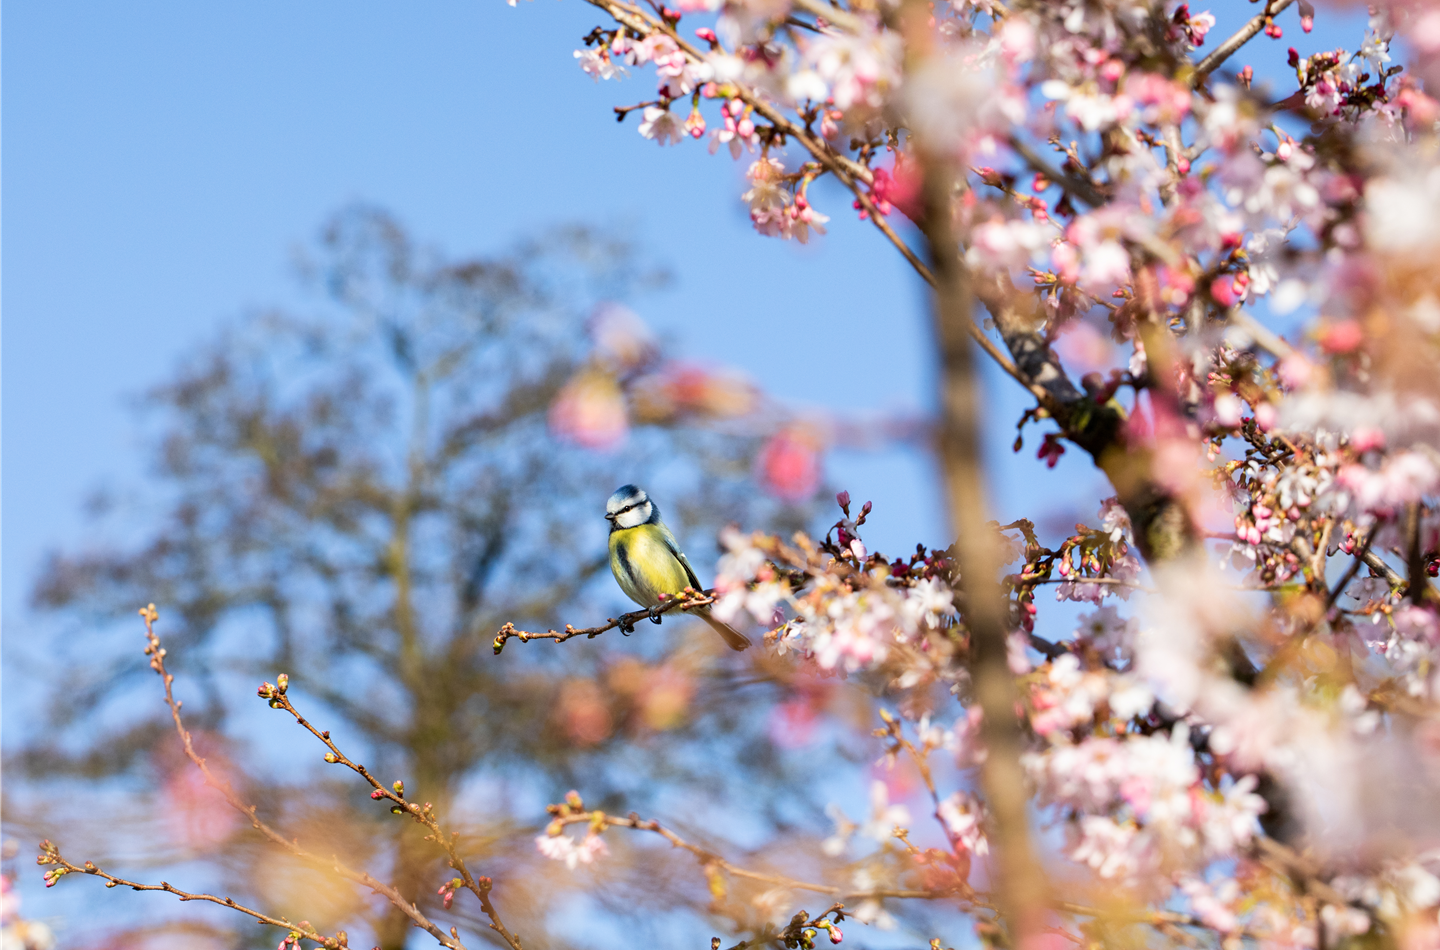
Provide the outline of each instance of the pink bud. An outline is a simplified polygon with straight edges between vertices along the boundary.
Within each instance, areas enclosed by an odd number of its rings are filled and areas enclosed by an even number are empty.
[[[1351,352],[1359,348],[1363,341],[1364,335],[1361,326],[1353,320],[1343,320],[1332,324],[1322,332],[1319,341],[1322,349],[1331,354],[1342,354]]]
[[[1228,276],[1222,276],[1215,279],[1210,286],[1210,292],[1212,297],[1218,305],[1227,309],[1234,306],[1240,299],[1235,290],[1233,282]]]
[[[841,491],[836,496],[837,504],[843,509],[848,510],[850,503],[850,496],[848,491]]]
[[[843,934],[840,928],[832,925],[830,929],[830,940],[832,944],[838,944],[842,942],[843,938]]]
[[[384,797],[383,791],[377,789],[372,792],[370,797],[374,800],[380,799]]]
[[[1386,441],[1384,430],[1373,427],[1366,427],[1362,426],[1354,429],[1351,434],[1350,445],[1355,451],[1362,452],[1383,447]]]
[[[718,39],[714,30],[707,27],[697,28],[695,33],[698,38],[709,43],[716,43]]]

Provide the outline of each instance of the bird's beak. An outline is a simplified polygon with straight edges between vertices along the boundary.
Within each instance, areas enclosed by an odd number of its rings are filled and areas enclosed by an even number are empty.
[[[607,520],[613,522],[617,516],[612,513],[606,513],[604,517]]]

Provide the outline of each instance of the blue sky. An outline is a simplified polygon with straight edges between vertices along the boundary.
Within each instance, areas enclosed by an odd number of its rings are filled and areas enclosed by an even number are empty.
[[[649,78],[596,85],[577,69],[571,52],[598,18],[585,3],[541,0],[511,8],[495,0],[438,0],[420,5],[257,2],[232,6],[175,2],[16,4],[7,8],[4,33],[3,536],[0,612],[9,628],[24,620],[24,590],[44,549],[81,542],[80,502],[98,485],[133,484],[142,476],[138,434],[124,399],[164,378],[192,343],[248,309],[303,301],[289,270],[291,252],[311,239],[327,213],[358,199],[394,210],[418,237],[457,253],[494,250],[547,224],[575,219],[624,228],[677,276],[670,290],[637,302],[643,316],[674,336],[682,353],[741,366],[775,395],[803,404],[825,399],[853,409],[917,409],[928,405],[932,380],[922,290],[908,269],[833,189],[815,195],[834,220],[830,235],[808,248],[755,236],[740,200],[742,166],[695,143],[662,149],[614,121],[609,108],[648,97]],[[832,480],[881,505],[871,540],[884,548],[940,539],[931,469],[915,452],[843,453],[831,461]],[[1020,466],[1001,458],[1020,402],[1014,390],[996,385],[997,514],[1012,518],[1037,487],[1048,497],[1086,471],[1035,482],[1028,451]],[[1312,49],[1349,39],[1323,13],[1316,33],[1299,44]],[[1224,27],[1254,9],[1237,1],[1213,5]],[[1288,45],[1300,33],[1286,20]]]

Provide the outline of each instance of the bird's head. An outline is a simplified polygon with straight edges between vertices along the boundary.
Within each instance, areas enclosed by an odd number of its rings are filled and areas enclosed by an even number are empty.
[[[612,523],[613,528],[631,528],[658,519],[658,511],[643,490],[633,485],[625,485],[615,491],[606,502],[606,519]]]

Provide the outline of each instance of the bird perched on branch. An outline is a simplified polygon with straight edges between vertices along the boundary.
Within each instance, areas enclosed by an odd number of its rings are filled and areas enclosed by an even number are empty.
[[[651,619],[658,624],[661,618],[652,610],[661,604],[661,594],[673,597],[689,586],[698,592],[703,588],[672,533],[661,520],[660,512],[644,491],[633,485],[625,485],[615,491],[607,500],[605,518],[611,522],[609,541],[610,566],[619,585],[626,595],[641,606],[651,610]],[[739,651],[750,646],[750,639],[713,617],[707,605],[689,610],[713,627],[730,648]]]

